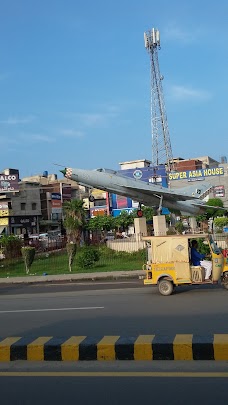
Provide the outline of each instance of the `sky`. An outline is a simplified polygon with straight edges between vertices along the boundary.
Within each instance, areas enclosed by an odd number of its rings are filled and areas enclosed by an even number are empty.
[[[93,169],[101,167],[119,169],[119,162],[140,159],[152,160],[152,145],[150,119],[150,60],[144,45],[144,32],[156,28],[160,30],[161,46],[159,53],[160,72],[164,77],[163,84],[164,96],[173,155],[187,158],[208,155],[217,160],[228,155],[228,128],[227,113],[228,99],[228,59],[227,55],[228,41],[228,1],[217,0],[216,4],[207,0],[161,0],[156,2],[149,0],[86,0],[1,0],[0,30],[0,171],[9,167],[19,169],[21,178],[46,172],[58,174],[58,178],[63,178],[58,165],[77,168]]]

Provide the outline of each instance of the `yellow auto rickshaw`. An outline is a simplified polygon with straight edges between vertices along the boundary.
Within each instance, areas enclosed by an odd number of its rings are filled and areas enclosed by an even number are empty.
[[[187,285],[217,284],[221,281],[224,287],[228,290],[228,259],[224,258],[221,249],[219,248],[211,235],[203,234],[188,234],[184,235],[156,236],[143,237],[147,245],[147,262],[142,267],[146,272],[146,276],[144,280],[144,285],[158,285],[159,292],[163,295],[171,295],[176,286]],[[201,266],[193,266],[191,262],[191,240],[202,238],[204,243],[209,245],[210,253],[210,259],[212,262],[212,273],[210,280],[205,280],[205,269]]]

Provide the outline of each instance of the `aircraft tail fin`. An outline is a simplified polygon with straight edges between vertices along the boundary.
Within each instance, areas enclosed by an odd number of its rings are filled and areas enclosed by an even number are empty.
[[[178,189],[178,192],[183,194],[184,195],[193,196],[191,197],[202,199],[204,198],[212,191],[213,187],[210,183],[202,182],[194,182],[194,184]]]

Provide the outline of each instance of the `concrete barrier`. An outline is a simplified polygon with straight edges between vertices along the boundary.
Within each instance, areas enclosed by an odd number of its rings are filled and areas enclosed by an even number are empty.
[[[172,335],[141,335],[133,337],[109,336],[98,337],[80,336],[56,337],[8,337],[0,340],[0,362],[6,362],[19,360],[36,361],[89,361],[93,360],[102,361],[125,360],[223,360],[228,361],[228,334],[201,335],[183,334]]]

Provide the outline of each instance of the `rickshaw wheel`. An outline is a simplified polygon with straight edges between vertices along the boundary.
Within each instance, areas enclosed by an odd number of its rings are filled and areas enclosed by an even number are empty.
[[[171,281],[166,279],[161,279],[163,280],[159,281],[158,287],[160,294],[164,295],[165,296],[171,295],[173,291],[174,287],[172,282]]]

